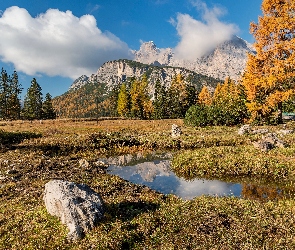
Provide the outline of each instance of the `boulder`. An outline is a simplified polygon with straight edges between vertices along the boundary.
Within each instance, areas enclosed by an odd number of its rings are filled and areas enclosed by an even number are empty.
[[[268,134],[262,137],[262,140],[272,143],[275,147],[278,147],[283,148],[287,146],[287,144],[283,141],[279,139],[275,133],[268,133]]]
[[[280,140],[275,133],[268,133],[268,134],[262,137],[262,139],[256,142],[253,142],[254,147],[262,151],[266,152],[276,147],[285,148],[287,145],[284,141]]]
[[[74,240],[82,238],[86,232],[92,229],[103,217],[104,211],[103,206],[103,202],[99,194],[94,191],[84,184],[76,184],[72,182],[57,180],[51,180],[45,185],[44,200],[47,210],[50,214],[59,218],[63,224],[66,224],[69,230],[68,237],[69,240]]]
[[[252,126],[245,124],[247,125],[243,125],[239,130],[238,133],[239,135],[248,134],[250,133],[252,128],[250,127]]]
[[[171,133],[172,137],[179,137],[182,133],[182,132],[179,126],[175,124],[172,125],[172,129]]]

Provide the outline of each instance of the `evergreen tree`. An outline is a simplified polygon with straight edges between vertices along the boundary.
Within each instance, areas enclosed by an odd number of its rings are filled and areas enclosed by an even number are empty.
[[[2,68],[1,72],[0,81],[0,115],[2,119],[7,119],[8,117],[8,104],[9,90],[9,86],[10,78],[6,71]]]
[[[9,115],[8,115],[10,119],[20,119],[20,115],[21,109],[20,99],[19,95],[21,94],[22,90],[21,86],[19,83],[18,79],[18,75],[16,71],[15,70],[11,78],[10,79],[9,91],[7,103],[8,103],[9,111]]]
[[[33,78],[33,79],[25,97],[23,111],[22,109],[22,114],[23,118],[30,120],[37,119],[42,119],[42,94],[41,92],[42,90],[40,86],[37,82],[35,78]]]
[[[250,30],[256,41],[254,44],[257,54],[249,54],[244,76],[242,80],[247,97],[247,106],[251,114],[251,121],[269,122],[272,117],[276,117],[278,123],[282,123],[282,104],[294,95],[295,77],[295,55],[294,51],[295,45],[295,0],[263,0],[262,5],[262,10],[263,16],[259,17],[258,24],[252,22]]]
[[[45,97],[45,99],[42,105],[42,111],[43,119],[56,119],[56,113],[53,107],[52,102],[52,97],[48,92]]]
[[[167,99],[166,101],[167,96],[167,92],[164,85],[163,87],[159,80],[157,80],[155,85],[154,102],[153,100],[154,112],[153,117],[156,119],[163,119],[167,117]]]

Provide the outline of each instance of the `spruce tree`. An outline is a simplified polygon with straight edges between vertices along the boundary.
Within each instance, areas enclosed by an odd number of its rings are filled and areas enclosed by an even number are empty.
[[[163,119],[167,117],[167,99],[166,101],[167,96],[167,92],[165,88],[166,87],[162,85],[159,80],[157,80],[155,85],[154,102],[153,100],[154,112],[153,117],[156,119]]]
[[[19,83],[18,79],[18,75],[16,71],[15,70],[10,80],[9,88],[8,101],[7,101],[9,109],[9,118],[12,119],[20,119],[21,106],[20,101],[20,95],[22,91],[21,85]]]
[[[52,97],[48,92],[45,97],[45,99],[42,106],[43,119],[55,119],[56,117],[56,113],[53,107],[52,102]]]
[[[3,119],[7,119],[8,117],[8,102],[9,90],[9,86],[10,78],[6,71],[2,68],[1,72],[0,81],[0,117]]]
[[[33,78],[33,79],[25,97],[23,110],[22,111],[22,115],[24,119],[32,120],[35,119],[42,119],[42,94],[41,92],[42,90],[40,86],[37,82],[35,78]]]

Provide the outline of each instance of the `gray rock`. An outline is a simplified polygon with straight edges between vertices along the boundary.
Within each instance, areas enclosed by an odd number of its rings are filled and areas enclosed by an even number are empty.
[[[281,129],[283,130],[279,130],[278,133],[282,135],[284,135],[291,134],[295,131],[287,129]]]
[[[264,152],[266,152],[274,148],[274,144],[271,143],[267,141],[266,141],[261,140],[257,142],[253,142],[253,146],[258,149]]]
[[[275,133],[268,133],[268,134],[262,137],[262,139],[256,142],[253,142],[254,147],[262,151],[266,152],[276,147],[284,148],[287,147],[287,144],[283,141],[279,139]]]
[[[284,141],[280,140],[277,136],[277,134],[273,133],[268,133],[268,134],[262,137],[262,140],[272,143],[275,147],[285,148],[287,145]]]
[[[182,132],[179,126],[175,124],[172,125],[172,129],[171,133],[172,137],[179,137],[182,133]]]
[[[244,125],[239,129],[238,134],[240,135],[249,134],[250,133],[252,129],[251,126],[246,124],[247,125]]]
[[[250,133],[255,134],[264,134],[269,133],[269,130],[267,129],[255,129],[257,130],[252,130],[252,132]]]
[[[59,180],[52,180],[45,185],[44,200],[47,210],[51,215],[56,216],[60,219],[63,224],[66,224],[69,230],[68,237],[69,240],[74,240],[82,238],[86,232],[90,230],[102,219],[104,211],[103,206],[103,202],[99,194],[95,192],[86,185],[84,184],[76,184],[72,182],[65,181]]]

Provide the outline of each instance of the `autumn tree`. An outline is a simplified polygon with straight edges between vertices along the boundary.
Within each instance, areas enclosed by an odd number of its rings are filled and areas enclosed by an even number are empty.
[[[198,96],[198,103],[204,105],[211,105],[212,103],[212,97],[209,91],[207,86],[204,86]]]
[[[273,116],[278,124],[282,122],[282,104],[294,95],[295,71],[295,15],[295,1],[291,0],[263,0],[262,5],[262,11],[263,15],[259,18],[258,23],[251,23],[250,27],[250,31],[253,35],[256,41],[254,44],[257,54],[248,54],[248,60],[242,82],[245,88],[245,92],[247,96],[247,106],[251,114],[251,121],[269,122]]]
[[[42,119],[42,91],[41,87],[37,82],[35,78],[33,78],[32,82],[31,80],[31,85],[28,90],[24,100],[24,106],[22,112],[23,119],[24,118],[29,120],[38,119]]]
[[[131,104],[131,115],[132,117],[136,117],[142,119],[146,119],[151,118],[153,111],[153,107],[151,99],[149,95],[148,86],[147,76],[143,74],[142,79],[138,80],[133,80],[131,86],[130,92]]]
[[[123,83],[120,88],[119,95],[118,93],[118,98],[117,111],[119,116],[126,117],[129,115],[130,109],[130,95],[128,90],[127,87],[126,83]]]

